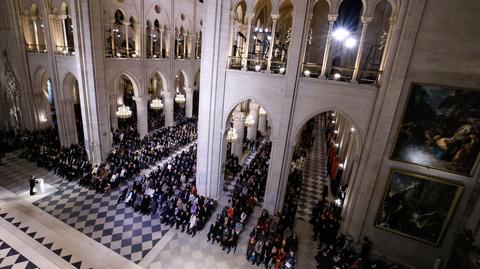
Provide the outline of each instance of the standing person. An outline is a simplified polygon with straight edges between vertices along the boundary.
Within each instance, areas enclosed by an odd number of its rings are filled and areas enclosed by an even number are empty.
[[[30,194],[31,196],[35,194],[34,190],[36,181],[35,178],[36,177],[32,175],[30,179],[29,180],[30,190]]]

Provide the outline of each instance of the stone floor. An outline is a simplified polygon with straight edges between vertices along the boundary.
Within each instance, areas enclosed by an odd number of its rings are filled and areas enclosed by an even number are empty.
[[[249,264],[245,258],[248,236],[262,209],[258,206],[241,234],[236,252],[228,254],[222,250],[220,246],[206,242],[207,228],[200,232],[193,238],[187,234],[161,225],[158,220],[158,216],[142,216],[121,204],[117,205],[118,191],[105,194],[97,194],[72,182],[62,180],[54,174],[25,160],[18,158],[19,152],[7,154],[0,169],[0,268],[115,268],[166,268],[170,269],[191,268],[199,269],[232,268],[259,268]],[[314,244],[311,240],[311,227],[298,214],[296,229],[300,239],[299,268],[305,269],[316,268],[312,264]],[[28,179],[31,175],[44,178],[46,185],[46,192],[39,195],[29,196]],[[311,189],[304,189],[305,193],[313,192],[308,201],[304,202],[306,213],[319,190],[313,185]],[[228,197],[221,198],[217,211],[220,212]],[[141,172],[147,174],[153,167]]]

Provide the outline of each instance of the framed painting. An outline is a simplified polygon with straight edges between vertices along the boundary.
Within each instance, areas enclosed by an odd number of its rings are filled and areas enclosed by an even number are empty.
[[[460,89],[449,87],[413,83],[410,90],[407,104],[397,134],[394,147],[390,159],[414,164],[430,168],[471,176],[477,163],[480,147],[480,90]]]
[[[394,169],[392,169],[388,183],[375,222],[375,226],[401,235],[433,245],[438,246],[460,198],[464,188],[462,185],[451,183],[445,180]]]

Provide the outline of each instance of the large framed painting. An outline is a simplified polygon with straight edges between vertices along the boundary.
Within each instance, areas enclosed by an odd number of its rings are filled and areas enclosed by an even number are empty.
[[[392,159],[440,170],[471,176],[475,168],[480,150],[480,90],[460,89],[449,87],[413,83],[411,87],[407,104],[398,130],[394,148],[391,155]]]
[[[411,238],[436,246],[440,243],[442,237],[451,218],[463,191],[463,186],[458,184],[451,183],[445,180],[417,174],[405,171],[393,169],[390,174],[390,178],[375,222],[376,227],[390,231]]]

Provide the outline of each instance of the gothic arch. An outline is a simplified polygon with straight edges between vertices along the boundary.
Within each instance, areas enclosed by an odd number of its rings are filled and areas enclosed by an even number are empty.
[[[296,126],[292,136],[291,137],[289,143],[290,146],[293,146],[297,137],[299,136],[304,125],[310,120],[316,116],[331,111],[338,113],[349,121],[355,130],[356,154],[358,157],[360,154],[362,149],[362,145],[363,137],[361,131],[358,126],[350,116],[338,107],[332,107],[316,110],[308,115]]]
[[[149,80],[156,74],[158,74],[160,76],[162,83],[162,91],[168,91],[168,89],[170,89],[169,81],[168,78],[164,72],[159,70],[157,70],[153,72],[148,76]]]

